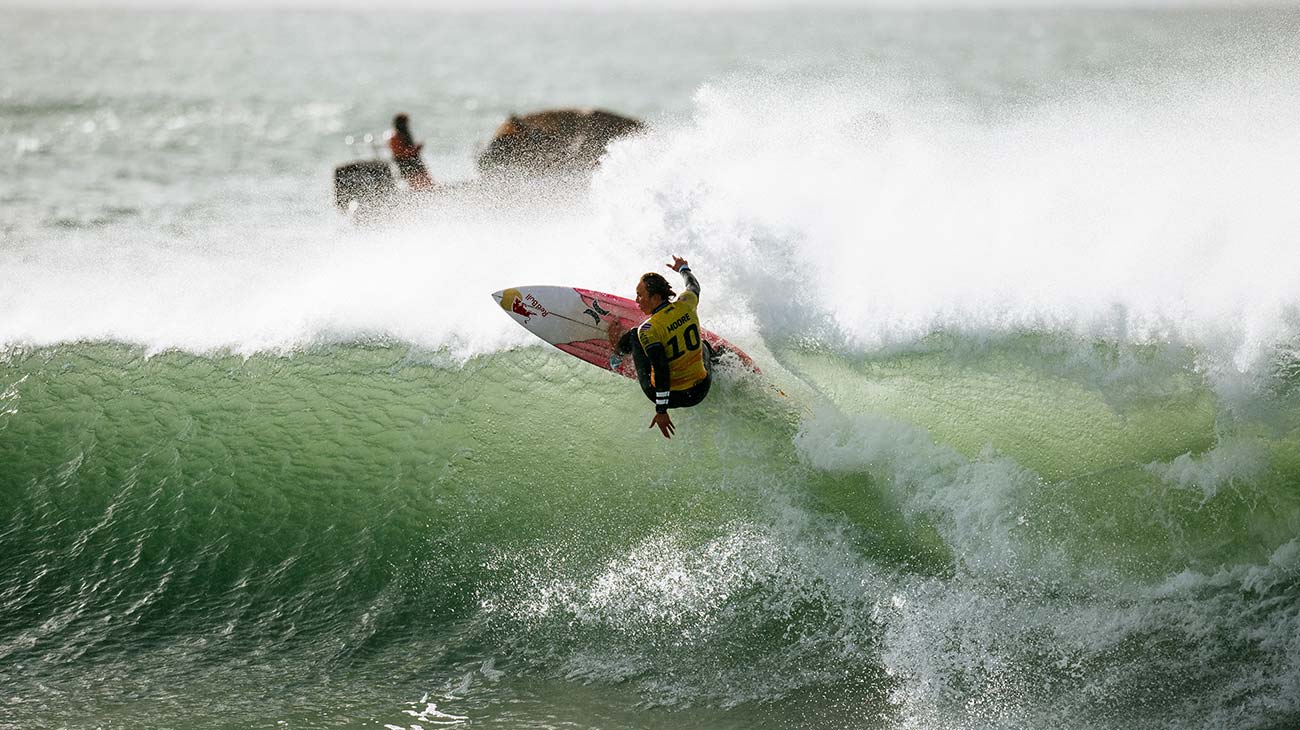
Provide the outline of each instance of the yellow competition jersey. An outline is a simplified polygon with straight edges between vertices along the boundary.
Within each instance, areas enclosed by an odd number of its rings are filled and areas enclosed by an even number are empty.
[[[699,321],[696,312],[698,297],[694,292],[686,291],[651,315],[638,329],[638,336],[643,348],[648,351],[652,345],[659,344],[664,347],[669,361],[671,383],[669,390],[687,390],[708,376],[704,363]]]

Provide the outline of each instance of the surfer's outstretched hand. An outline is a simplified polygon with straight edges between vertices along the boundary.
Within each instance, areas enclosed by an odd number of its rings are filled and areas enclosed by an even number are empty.
[[[672,255],[673,263],[666,265],[676,272],[680,272],[680,269],[684,267],[688,267],[688,263],[687,260],[676,255]]]
[[[607,330],[607,338],[611,346],[617,348],[619,340],[625,332],[625,330],[621,323],[616,319],[609,322]]]
[[[658,426],[663,434],[665,438],[671,438],[673,433],[675,433],[675,427],[667,413],[656,413],[651,422],[650,427]]]

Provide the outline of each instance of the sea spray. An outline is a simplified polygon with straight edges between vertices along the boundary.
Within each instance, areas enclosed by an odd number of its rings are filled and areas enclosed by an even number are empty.
[[[0,252],[0,526],[0,725],[91,727],[391,726],[460,721],[489,726],[899,728],[1280,728],[1297,724],[1297,483],[1296,286],[1293,110],[1291,13],[898,14],[745,20],[763,30],[718,53],[753,65],[706,66],[697,94],[689,62],[715,35],[652,69],[658,82],[633,84],[617,20],[594,16],[547,26],[574,41],[559,75],[509,18],[391,22],[343,73],[294,38],[287,26],[351,30],[382,19],[327,15],[124,17],[42,16],[0,48],[25,48],[0,144],[15,155]],[[325,187],[343,129],[380,125],[412,88],[394,68],[427,69],[441,80],[436,102],[415,109],[443,162],[553,80],[598,77],[591,93],[652,117],[649,133],[616,144],[588,186],[560,194],[543,182],[506,197],[457,193],[368,230],[334,217]],[[688,257],[703,283],[702,318],[757,357],[766,380],[722,370],[705,406],[681,413],[672,442],[646,430],[647,405],[631,384],[540,345],[496,310],[487,294],[508,284],[565,283],[622,293],[674,253]],[[141,65],[196,23],[313,60],[274,64],[276,95],[230,58],[184,51]],[[435,38],[479,61],[454,71],[418,56]],[[59,59],[116,61],[123,72],[88,73]],[[612,23],[608,48],[591,56],[591,23]],[[702,28],[694,16],[660,18],[674,33]],[[790,39],[806,38],[800,58],[771,58]],[[168,64],[180,64],[198,84],[176,84]]]
[[[942,328],[970,332],[1049,328],[1090,336],[1148,341],[1187,340],[1198,344],[1210,367],[1253,368],[1296,333],[1286,309],[1297,299],[1299,275],[1287,232],[1295,227],[1294,208],[1279,196],[1300,152],[1283,122],[1300,103],[1293,91],[1266,77],[1245,79],[1250,101],[1223,114],[1216,103],[1245,93],[1230,80],[1200,89],[1167,88],[1154,98],[1131,96],[1099,103],[1083,94],[988,120],[954,117],[948,108],[917,108],[891,87],[865,90],[852,84],[743,84],[700,91],[697,116],[690,125],[618,146],[597,179],[595,199],[608,208],[609,229],[662,246],[688,243],[730,263],[719,272],[730,289],[769,310],[771,300],[800,302],[812,299],[864,348],[913,339]]]

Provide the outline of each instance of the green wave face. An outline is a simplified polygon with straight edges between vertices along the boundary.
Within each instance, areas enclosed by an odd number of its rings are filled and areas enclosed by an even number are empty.
[[[345,345],[279,356],[152,355],[107,343],[10,352],[0,371],[0,556],[0,683],[12,688],[14,725],[246,727],[273,718],[292,724],[366,727],[453,715],[489,725],[565,724],[596,727],[1131,727],[1135,721],[1208,728],[1230,716],[1264,728],[1295,716],[1297,565],[1300,409],[1284,378],[1260,386],[1250,401],[1229,403],[1183,350],[1096,346],[1031,336],[980,345],[941,338],[909,351],[863,358],[799,349],[777,351],[764,379],[724,370],[704,407],[674,414],[679,436],[668,442],[647,427],[652,410],[631,383],[540,347],[465,361],[395,345]]]
[[[786,352],[783,362],[817,387],[842,419],[869,418],[914,426],[940,447],[904,457],[941,462],[947,449],[963,464],[1000,462],[1015,473],[993,487],[1006,492],[1003,481],[1017,485],[1003,507],[1016,512],[1018,538],[1042,549],[1064,550],[1080,569],[1099,568],[1150,579],[1184,570],[1212,570],[1222,565],[1261,561],[1298,534],[1293,493],[1300,442],[1300,410],[1284,372],[1275,373],[1248,402],[1225,403],[1207,383],[1192,352],[1176,348],[1081,344],[1045,336],[1026,336],[973,346],[938,337],[920,349],[888,356],[847,358],[808,351]],[[820,423],[808,428],[823,437],[838,427]],[[821,442],[804,450],[815,463]],[[838,466],[840,454],[820,460]],[[896,468],[890,477],[906,484]],[[940,518],[951,512],[940,504]]]

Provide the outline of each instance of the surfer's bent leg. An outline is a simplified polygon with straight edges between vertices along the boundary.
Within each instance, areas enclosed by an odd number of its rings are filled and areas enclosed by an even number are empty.
[[[630,330],[617,342],[616,349],[621,352],[628,352],[632,354],[639,385],[650,402],[656,402],[656,393],[650,377],[652,363],[636,335],[636,330]],[[667,408],[690,407],[702,402],[707,395],[711,385],[714,352],[712,346],[705,340],[704,345],[704,364],[707,374],[703,380],[686,390],[671,391]]]
[[[713,365],[713,354],[712,347],[704,341],[704,364],[707,374],[705,378],[687,390],[681,391],[673,391],[670,395],[668,407],[673,408],[691,407],[702,402],[709,392],[711,384]]]
[[[672,391],[669,399],[668,408],[675,408],[692,407],[702,402],[709,392],[712,377],[711,373],[698,383],[687,390],[677,391]]]

